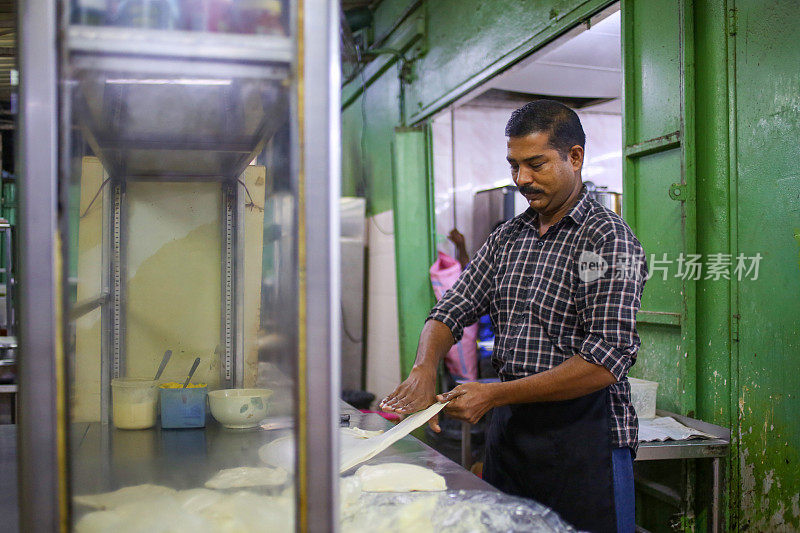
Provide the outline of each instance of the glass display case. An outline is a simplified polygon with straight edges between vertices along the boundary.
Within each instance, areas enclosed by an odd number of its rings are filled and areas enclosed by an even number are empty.
[[[20,400],[19,427],[20,529],[24,531],[97,531],[122,528],[133,520],[162,525],[172,520],[204,532],[256,521],[278,531],[331,529],[337,520],[339,391],[338,240],[339,154],[338,2],[318,0],[192,1],[152,0],[50,2],[32,0],[20,9],[20,275]],[[273,432],[257,430],[266,417],[282,426]]]

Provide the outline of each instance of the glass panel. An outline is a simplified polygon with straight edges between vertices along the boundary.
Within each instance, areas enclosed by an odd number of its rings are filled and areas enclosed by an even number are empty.
[[[242,58],[235,46],[225,58],[197,49],[198,34],[188,41],[169,40],[180,32],[164,31],[166,45],[145,57],[126,48],[114,48],[105,29],[82,34],[79,47],[65,34],[66,61],[62,67],[62,183],[67,247],[73,284],[69,293],[70,460],[73,527],[78,531],[153,531],[174,524],[200,531],[241,530],[294,530],[294,428],[298,318],[297,180],[293,170],[296,147],[290,109],[294,88],[289,77],[291,64],[281,41],[278,52],[260,59]],[[84,22],[167,29],[270,34],[261,12],[285,14],[280,2],[227,2],[225,16],[209,17],[222,4],[150,2],[115,3],[113,21],[76,4],[72,13]],[[268,51],[273,40],[253,36],[250,42]],[[277,430],[258,427],[267,418]],[[182,387],[193,369],[189,387]]]
[[[286,1],[277,0],[84,0],[70,0],[70,22],[74,25],[101,26],[114,26],[124,28],[159,29],[219,33],[278,35],[285,35],[288,21]]]

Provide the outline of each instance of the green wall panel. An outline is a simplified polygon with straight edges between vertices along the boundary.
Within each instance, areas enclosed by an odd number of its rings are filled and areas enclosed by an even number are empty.
[[[614,2],[607,0],[497,0],[490,2],[483,0],[428,0],[427,5],[427,29],[429,52],[414,67],[420,78],[409,89],[407,101],[410,124],[430,115],[500,71],[504,69],[597,11]]]
[[[432,181],[429,174],[429,144],[427,128],[405,128],[396,130],[393,149],[394,215],[397,282],[401,375],[407,377],[414,363],[419,336],[430,309],[435,302],[429,275],[429,268],[435,258],[435,237],[433,219]]]
[[[391,149],[395,127],[399,125],[399,84],[396,65],[369,86],[355,102],[343,111],[342,122],[343,137],[342,156],[342,180],[343,194],[363,196],[367,198],[368,216],[387,211],[392,209]]]
[[[737,2],[736,57],[736,167],[738,188],[737,251],[749,257],[759,253],[763,255],[758,279],[738,281],[739,324],[739,420],[741,436],[739,455],[741,474],[740,527],[755,531],[799,530],[800,525],[800,376],[797,367],[800,357],[800,198],[800,176],[797,169],[800,158],[800,48],[797,44],[800,33],[800,4],[796,2],[764,2],[750,0]]]
[[[681,172],[680,153],[676,149],[639,158],[634,181],[636,203],[633,207],[637,223],[636,233],[646,252],[651,276],[647,282],[642,304],[642,309],[680,314],[683,299],[681,292],[682,286],[680,277],[676,277],[677,271],[675,262],[684,249],[682,230],[681,203],[670,199],[668,192],[671,184],[680,180]],[[662,261],[664,253],[671,264],[652,264],[653,254],[656,261]],[[666,276],[659,268],[667,267]]]
[[[679,400],[683,389],[678,364],[681,356],[680,349],[680,328],[672,325],[656,324],[650,324],[639,321],[637,327],[642,343],[636,362],[631,371],[632,376],[659,382],[658,395],[658,408],[674,412],[680,411],[680,405]]]
[[[681,86],[680,13],[677,2],[669,0],[640,0],[625,3],[625,14],[628,27],[633,28],[628,34],[629,40],[625,43],[631,68],[635,69],[635,75],[626,80],[625,97],[634,101],[633,112],[625,117],[637,143],[680,130]]]
[[[678,259],[695,253],[693,186],[694,182],[693,161],[694,138],[691,99],[693,74],[691,57],[693,33],[691,2],[686,0],[638,0],[622,2],[622,32],[623,37],[625,150],[624,175],[625,217],[642,243],[647,255],[651,277],[646,284],[638,317],[641,340],[649,349],[640,354],[634,373],[667,384],[659,390],[659,405],[668,405],[681,414],[695,414],[695,333],[694,280],[678,276]],[[683,202],[670,197],[673,184],[686,184]],[[644,326],[655,321],[671,323],[671,328],[649,328]]]

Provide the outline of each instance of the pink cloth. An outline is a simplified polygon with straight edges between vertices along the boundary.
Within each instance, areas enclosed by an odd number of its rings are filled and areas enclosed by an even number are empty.
[[[475,380],[478,376],[478,360],[477,347],[478,325],[474,324],[464,328],[462,339],[452,347],[445,357],[445,365],[448,371],[456,377],[469,380]],[[452,287],[462,272],[461,266],[457,260],[439,251],[437,261],[430,267],[430,276],[435,296],[438,301],[448,289]]]

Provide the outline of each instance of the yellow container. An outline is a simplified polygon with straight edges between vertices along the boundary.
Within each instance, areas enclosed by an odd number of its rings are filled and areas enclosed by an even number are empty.
[[[113,406],[112,410],[113,424],[119,429],[146,429],[152,427],[156,424],[158,400],[158,383],[153,380],[138,378],[118,378],[111,381]]]

